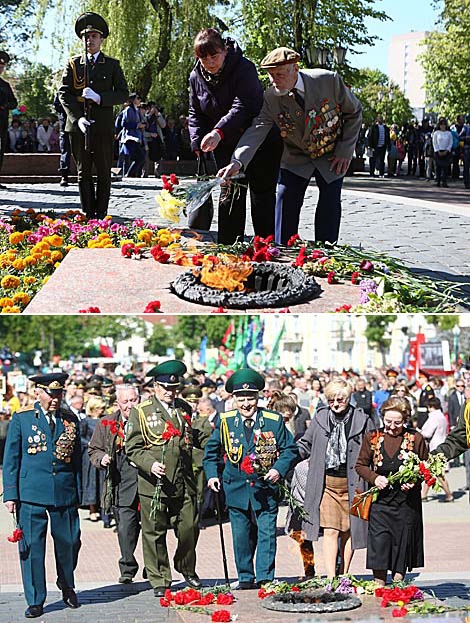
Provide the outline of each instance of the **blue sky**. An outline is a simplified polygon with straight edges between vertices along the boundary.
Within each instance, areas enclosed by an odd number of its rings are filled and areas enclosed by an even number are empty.
[[[367,26],[370,34],[378,35],[381,39],[373,47],[365,46],[358,50],[365,53],[358,55],[349,55],[349,63],[359,68],[368,67],[381,70],[386,73],[388,68],[388,47],[392,36],[403,34],[413,31],[434,30],[438,14],[431,0],[375,0],[375,9],[383,11],[392,19],[384,22],[369,19]]]

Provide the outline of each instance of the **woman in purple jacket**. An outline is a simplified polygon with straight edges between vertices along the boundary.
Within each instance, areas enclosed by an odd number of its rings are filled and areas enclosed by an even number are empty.
[[[194,43],[196,62],[190,76],[190,99],[189,126],[192,150],[199,157],[203,157],[201,152],[213,152],[218,170],[230,163],[233,151],[241,136],[261,110],[263,102],[263,88],[258,78],[255,65],[244,57],[236,42],[230,39],[224,40],[217,30],[208,28],[199,32]],[[276,185],[283,146],[278,129],[274,127],[247,168],[246,175],[250,187],[251,211],[255,234],[265,237],[274,233],[274,216]],[[219,216],[218,243],[233,244],[237,238],[243,239],[246,213],[246,188],[223,187],[219,204]]]

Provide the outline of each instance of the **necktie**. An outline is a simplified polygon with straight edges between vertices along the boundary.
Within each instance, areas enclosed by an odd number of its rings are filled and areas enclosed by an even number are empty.
[[[244,422],[244,426],[245,436],[248,442],[250,442],[252,437],[253,427],[254,423],[252,419],[245,419]]]
[[[55,423],[53,417],[54,416],[53,412],[48,412],[47,417],[48,417],[48,421],[52,437],[54,435],[55,429]]]
[[[305,102],[303,97],[300,93],[296,88],[293,88],[291,92],[294,96],[294,98],[299,107],[303,110],[305,110]]]
[[[93,68],[95,64],[95,60],[94,55],[90,55],[89,58],[89,63],[91,68]]]

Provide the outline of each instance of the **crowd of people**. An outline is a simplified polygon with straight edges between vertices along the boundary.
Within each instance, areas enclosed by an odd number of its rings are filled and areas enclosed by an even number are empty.
[[[402,449],[413,450],[424,460],[430,452],[443,451],[449,459],[458,459],[467,446],[465,425],[470,413],[470,372],[464,369],[450,377],[431,377],[423,371],[412,381],[393,368],[360,374],[353,371],[283,370],[267,371],[264,376],[248,368],[220,376],[199,370],[188,376],[184,363],[171,359],[143,373],[114,374],[111,369],[98,368],[86,378],[61,372],[34,375],[26,391],[15,392],[13,382],[7,382],[2,403],[1,439],[3,458],[4,500],[9,511],[15,513],[26,542],[42,552],[49,513],[52,535],[56,542],[57,579],[67,606],[78,607],[73,577],[81,542],[77,506],[87,509],[89,521],[101,521],[106,529],[115,523],[121,555],[119,583],[131,583],[139,568],[134,553],[141,533],[145,571],[156,596],[162,596],[172,581],[165,536],[171,525],[178,541],[173,564],[192,588],[202,586],[196,571],[197,538],[208,517],[230,518],[240,590],[249,589],[274,579],[278,506],[280,497],[276,484],[283,478],[300,504],[290,507],[285,531],[299,542],[306,578],[316,575],[314,544],[322,536],[327,577],[348,572],[354,550],[367,547],[367,565],[379,583],[385,583],[389,570],[394,580],[402,580],[408,570],[424,565],[421,502],[432,500],[426,487],[388,485],[387,474],[398,470],[403,460]],[[44,558],[29,559],[23,552],[23,573],[28,619],[41,615],[46,595]],[[362,491],[373,484],[381,490],[368,522],[348,514],[356,489]],[[454,502],[453,494],[443,477],[444,502]],[[470,449],[464,453],[468,489],[470,485]],[[64,513],[68,515],[67,529],[60,523]],[[20,476],[28,470],[31,474],[27,483]]]
[[[430,182],[435,179],[435,186],[448,188],[448,180],[463,180],[465,189],[470,189],[470,114],[457,116],[452,124],[445,117],[440,117],[434,126],[426,117],[421,123],[413,122],[400,127],[396,124],[387,125],[383,117],[378,115],[376,123],[369,127],[363,125],[356,148],[356,155],[361,157],[367,155],[369,162],[369,172],[371,176],[384,177],[387,164],[387,177],[404,176],[414,176]],[[406,173],[404,165],[406,159]]]

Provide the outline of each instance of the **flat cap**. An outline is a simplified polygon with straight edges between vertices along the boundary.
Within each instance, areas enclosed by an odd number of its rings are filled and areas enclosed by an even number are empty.
[[[65,373],[50,373],[48,374],[36,375],[29,377],[29,380],[33,382],[38,387],[45,390],[46,392],[55,391],[61,391],[65,389],[65,382],[68,378],[69,375]]]
[[[270,52],[265,58],[261,61],[260,66],[261,69],[267,69],[279,67],[284,65],[293,64],[299,62],[301,58],[299,54],[293,50],[286,47],[279,47]]]
[[[0,63],[5,64],[9,62],[10,61],[10,57],[6,51],[0,51]]]
[[[178,360],[168,360],[156,366],[147,372],[146,376],[153,376],[156,383],[169,387],[176,387],[180,385],[180,377],[184,375],[187,371],[186,365],[182,362]]]
[[[75,32],[80,39],[85,33],[96,32],[103,36],[103,38],[107,38],[109,34],[109,29],[107,24],[103,17],[102,17],[96,13],[91,12],[87,12],[80,15],[75,22]]]
[[[226,392],[233,394],[241,392],[256,392],[260,391],[264,388],[265,384],[264,378],[257,372],[249,368],[243,368],[234,373],[227,381],[225,386]]]

